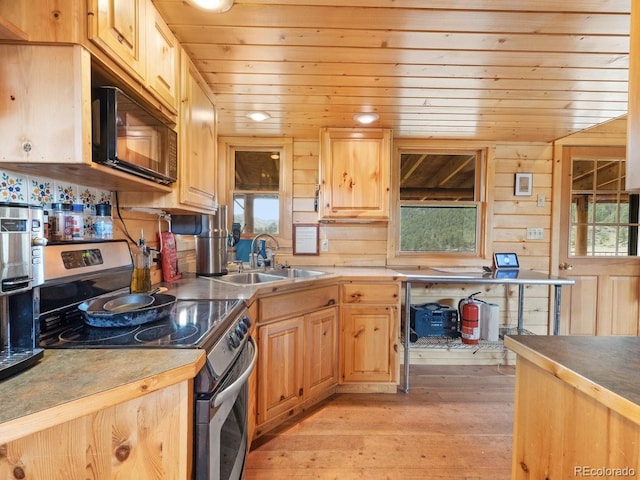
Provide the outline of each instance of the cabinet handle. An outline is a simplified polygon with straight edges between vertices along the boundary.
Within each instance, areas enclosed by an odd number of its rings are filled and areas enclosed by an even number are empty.
[[[333,299],[329,299],[328,303],[327,301],[327,306],[335,305],[336,303],[335,299],[331,298]]]

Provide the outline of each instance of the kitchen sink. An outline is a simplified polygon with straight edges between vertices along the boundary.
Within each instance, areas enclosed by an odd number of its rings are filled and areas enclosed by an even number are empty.
[[[215,278],[216,280],[230,284],[241,285],[252,285],[299,278],[309,278],[324,275],[326,272],[295,268],[273,268],[267,270],[242,272],[229,274]]]
[[[241,272],[239,273],[229,274],[216,278],[217,280],[228,283],[244,285],[258,284],[284,280],[283,276],[275,275],[262,272]]]
[[[305,269],[293,268],[279,268],[277,269],[271,269],[267,270],[268,274],[282,277],[291,278],[306,278],[318,276],[326,274],[324,272],[318,271]]]

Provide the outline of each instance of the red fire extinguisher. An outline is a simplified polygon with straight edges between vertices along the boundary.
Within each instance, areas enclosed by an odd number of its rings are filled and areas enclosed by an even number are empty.
[[[478,344],[480,335],[479,317],[480,311],[480,305],[474,300],[473,296],[481,292],[477,292],[464,299],[459,302],[459,308],[461,320],[461,334],[462,342],[466,344]]]

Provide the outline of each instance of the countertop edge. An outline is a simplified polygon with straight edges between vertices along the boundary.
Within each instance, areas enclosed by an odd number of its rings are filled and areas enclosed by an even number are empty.
[[[162,389],[194,378],[205,363],[206,355],[203,350],[194,349],[189,351],[197,355],[195,359],[158,373],[140,378],[108,389],[96,392],[89,392],[84,396],[0,423],[0,444],[21,438],[34,433],[96,412],[146,395]],[[55,355],[55,349],[50,354]]]
[[[531,347],[520,342],[517,336],[506,335],[504,339],[504,346],[518,355],[544,370],[555,377],[580,391],[615,412],[640,425],[640,405],[605,387],[593,380],[582,375],[570,368]]]

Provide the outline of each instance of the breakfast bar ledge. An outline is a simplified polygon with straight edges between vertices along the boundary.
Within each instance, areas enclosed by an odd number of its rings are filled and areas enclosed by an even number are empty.
[[[518,285],[518,307],[517,332],[523,332],[523,319],[524,289],[525,285],[546,285],[554,287],[554,306],[552,330],[552,335],[558,335],[560,329],[561,286],[575,284],[575,280],[542,273],[531,270],[522,270],[512,271],[507,274],[503,271],[497,269],[487,273],[481,269],[473,267],[432,267],[422,269],[408,270],[396,270],[406,277],[405,299],[404,338],[404,382],[403,391],[409,393],[410,343],[410,336],[406,332],[410,331],[411,286],[415,283],[484,284]]]

